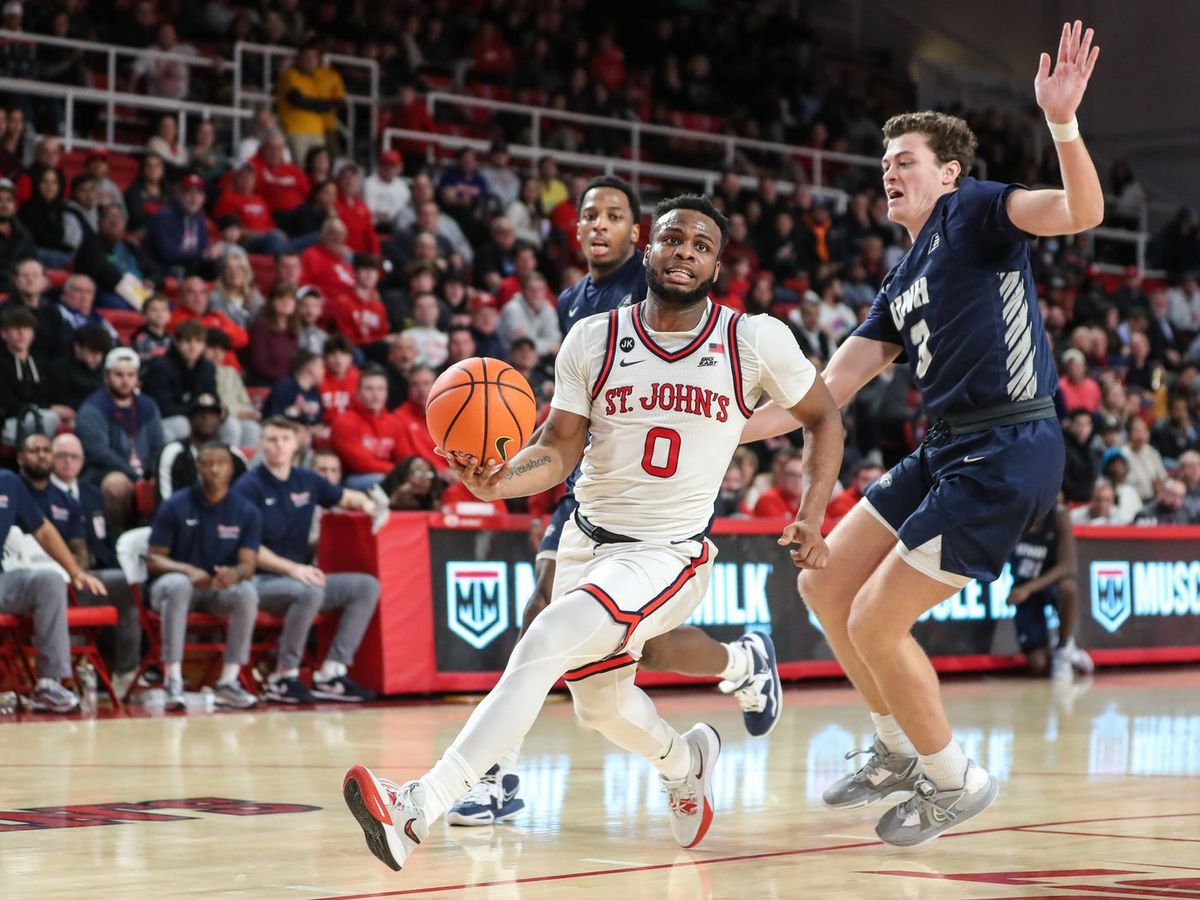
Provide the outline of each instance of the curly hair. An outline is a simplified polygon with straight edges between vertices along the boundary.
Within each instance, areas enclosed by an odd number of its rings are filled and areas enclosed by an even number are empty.
[[[922,111],[896,115],[887,120],[882,129],[884,148],[888,146],[889,141],[905,134],[916,133],[924,135],[939,164],[944,165],[952,161],[959,161],[960,171],[955,183],[957,188],[972,167],[975,159],[978,142],[967,123],[961,118],[935,111]]]

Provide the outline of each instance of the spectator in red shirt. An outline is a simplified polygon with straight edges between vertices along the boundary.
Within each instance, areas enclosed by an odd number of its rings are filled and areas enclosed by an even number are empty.
[[[370,366],[361,376],[357,393],[348,410],[335,419],[331,433],[332,446],[342,460],[347,476],[344,484],[351,489],[367,490],[382,481],[396,463],[414,454],[406,425],[396,416],[386,411],[387,379],[382,369]]]
[[[247,383],[259,386],[271,386],[289,374],[291,361],[299,347],[301,321],[297,312],[296,289],[292,284],[279,283],[274,286],[265,305],[250,327],[251,343],[247,358],[246,377]]]
[[[436,454],[434,441],[429,432],[426,420],[425,411],[428,396],[436,377],[433,369],[423,364],[417,364],[410,369],[408,375],[408,393],[406,401],[395,408],[393,414],[404,426],[413,453],[425,460],[439,472],[444,472],[448,468],[445,459]]]
[[[380,255],[381,249],[379,238],[374,229],[373,217],[362,196],[362,183],[360,171],[356,163],[350,160],[340,160],[334,168],[334,179],[336,183],[338,196],[336,206],[339,218],[347,227],[347,245],[352,252]]]
[[[355,287],[355,278],[353,269],[349,262],[349,250],[347,244],[348,229],[340,219],[331,217],[322,224],[317,242],[301,254],[302,272],[301,283],[317,287],[325,298],[324,318],[320,324],[327,329],[333,326],[337,317],[337,308],[344,296],[353,292]]]
[[[387,355],[388,317],[377,290],[380,274],[380,257],[370,254],[356,253],[354,257],[355,289],[344,295],[336,310],[335,325],[338,332],[344,335],[369,358],[377,362],[386,360]]]
[[[570,176],[567,181],[568,197],[553,208],[549,216],[551,224],[565,252],[565,258],[574,262],[582,259],[578,227],[578,199],[586,180],[579,176]]]
[[[626,80],[626,70],[623,52],[608,32],[600,36],[596,50],[591,56],[591,78],[604,85],[614,93],[622,89]]]
[[[287,236],[276,226],[266,200],[255,192],[257,174],[253,162],[248,160],[237,170],[231,187],[220,195],[213,210],[214,218],[219,220],[228,215],[236,216],[242,227],[241,245],[250,253],[278,256],[287,250]]]
[[[761,494],[753,510],[753,516],[757,518],[785,518],[794,519],[800,507],[803,479],[803,469],[801,453],[796,450],[786,450],[784,459],[779,469],[779,478],[775,485]]]
[[[246,347],[250,340],[247,332],[223,312],[210,308],[210,292],[209,285],[196,275],[185,279],[180,289],[177,302],[167,328],[173,335],[180,322],[196,320],[207,328],[223,331],[230,339],[231,349],[223,363],[234,368],[239,372],[243,371],[235,353]]]
[[[331,423],[348,408],[357,391],[360,378],[360,372],[353,362],[353,347],[345,335],[333,334],[326,340],[323,350],[325,373],[319,388],[326,422]]]
[[[1063,354],[1062,360],[1066,371],[1060,378],[1059,389],[1066,408],[1072,410],[1081,408],[1095,414],[1099,408],[1101,399],[1101,391],[1097,382],[1086,374],[1086,359],[1082,351],[1072,347]]]
[[[538,262],[536,253],[531,246],[523,244],[516,249],[514,260],[515,272],[499,281],[494,293],[501,308],[521,291],[524,280],[537,271]]]
[[[822,535],[828,535],[833,529],[865,495],[867,488],[883,474],[883,467],[869,460],[862,460],[853,466],[851,484],[831,500],[827,508],[822,526]]]
[[[500,83],[510,80],[513,70],[514,61],[513,52],[500,30],[494,23],[485,22],[471,48],[472,65],[471,74],[475,80],[490,83]]]
[[[271,132],[263,141],[258,152],[251,160],[256,170],[258,191],[279,224],[280,218],[300,206],[308,197],[310,190],[309,179],[297,165],[285,161],[285,142],[282,133],[276,130]]]

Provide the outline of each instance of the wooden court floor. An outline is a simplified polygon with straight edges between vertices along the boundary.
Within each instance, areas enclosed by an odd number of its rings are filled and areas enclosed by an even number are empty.
[[[709,692],[657,691],[659,706],[678,727],[706,719],[725,739],[716,782],[717,815],[711,832],[698,851],[682,852],[671,841],[658,788],[649,768],[575,725],[568,702],[549,703],[526,743],[522,793],[529,808],[515,824],[478,830],[435,826],[426,846],[402,873],[392,873],[370,857],[339,796],[342,773],[357,760],[400,780],[422,773],[470,711],[466,704],[434,704],[112,719],[0,720],[0,897],[256,897],[669,898],[918,897],[989,898],[1200,898],[1200,671],[1177,669],[1108,674],[1064,692],[1045,682],[1003,679],[951,682],[944,691],[960,739],[1003,783],[998,804],[960,831],[908,852],[882,846],[872,830],[881,808],[834,812],[820,806],[821,788],[848,768],[842,753],[868,742],[867,720],[845,687],[795,688],[786,693],[784,718],[769,739],[748,739],[731,700]]]

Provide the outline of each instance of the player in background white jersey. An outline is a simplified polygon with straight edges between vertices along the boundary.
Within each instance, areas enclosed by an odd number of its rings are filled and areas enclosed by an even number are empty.
[[[518,642],[504,674],[430,773],[402,786],[376,777],[362,765],[348,771],[342,790],[373,854],[397,871],[453,800],[529,730],[555,681],[567,677],[579,718],[623,748],[643,756],[658,770],[666,791],[674,836],[686,848],[701,841],[712,821],[711,778],[720,747],[716,731],[700,723],[682,736],[659,716],[648,696],[633,684],[642,644],[682,623],[703,599],[716,549],[704,534],[726,468],[758,397],[766,393],[806,428],[804,497],[797,520],[780,536],[798,566],[821,568],[828,558],[819,528],[842,458],[841,416],[785,325],[767,317],[743,318],[708,300],[728,233],[725,217],[705,198],[688,194],[660,204],[654,216],[646,264],[649,289],[644,302],[580,324],[567,338],[557,360],[555,397],[541,437],[505,465],[492,460],[451,458],[453,469],[477,496],[487,500],[536,494],[563,481],[584,455],[579,514],[566,526],[560,546],[553,601]]]

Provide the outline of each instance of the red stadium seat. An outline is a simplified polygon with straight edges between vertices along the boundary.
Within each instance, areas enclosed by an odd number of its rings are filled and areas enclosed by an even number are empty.
[[[17,616],[0,612],[0,686],[12,690],[31,689],[36,680],[23,645],[27,623]]]
[[[131,342],[133,334],[146,322],[142,314],[131,310],[100,309],[99,313],[114,327],[121,343],[127,345]]]
[[[261,386],[247,386],[247,392],[256,409],[261,411],[266,400],[270,392],[270,388]]]
[[[109,696],[115,709],[121,707],[121,701],[114,688],[106,665],[98,648],[97,642],[101,628],[116,626],[119,614],[114,606],[86,606],[70,605],[67,610],[67,626],[70,634],[83,639],[80,643],[72,642],[71,650],[72,658],[82,658],[88,660],[94,668],[99,684]],[[69,592],[70,602],[76,605],[77,599],[73,587]],[[76,688],[82,692],[82,685],[76,684]]]

